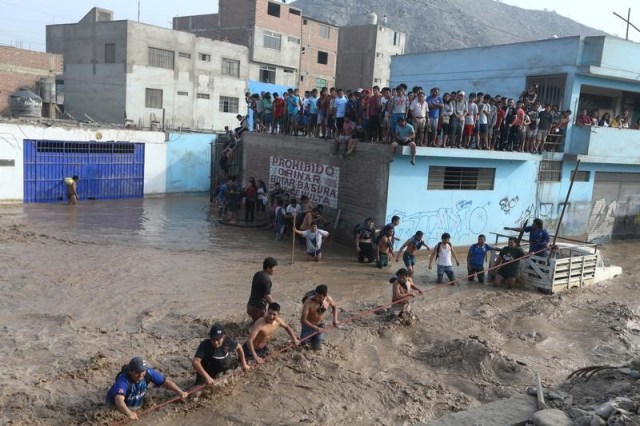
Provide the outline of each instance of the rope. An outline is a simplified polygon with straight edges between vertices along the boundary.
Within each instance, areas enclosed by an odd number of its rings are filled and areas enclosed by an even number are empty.
[[[395,301],[366,310],[360,312],[344,320],[340,321],[342,325],[351,323],[364,317],[387,309],[396,304],[401,304],[408,300],[425,294],[430,291],[438,289],[447,286],[454,286],[456,283],[456,279],[448,282],[435,285],[434,287],[424,290],[422,295],[408,295]],[[158,410],[173,403],[182,399],[179,395],[160,403],[138,413],[138,418]],[[547,250],[543,249],[536,252],[530,252],[524,256],[510,261],[501,263],[485,269],[480,272],[488,272],[506,265],[523,260]],[[293,342],[273,352],[263,358],[265,363],[280,355],[292,349],[296,346]],[[207,387],[207,384],[203,384],[192,387],[185,392],[189,395],[195,393]],[[315,332],[299,340],[299,343],[305,342],[320,333],[316,330]],[[120,426],[128,423],[131,419],[126,419],[122,421],[111,423],[111,426]],[[323,328],[323,334],[337,327],[332,324]],[[240,368],[228,376],[229,377],[244,373]],[[475,273],[464,276],[462,279],[477,275]]]

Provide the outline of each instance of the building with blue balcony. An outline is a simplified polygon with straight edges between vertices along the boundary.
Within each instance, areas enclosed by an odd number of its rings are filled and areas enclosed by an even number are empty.
[[[539,100],[573,112],[571,123],[554,151],[537,155],[524,153],[418,147],[416,167],[409,165],[408,148],[390,165],[386,213],[387,219],[396,214],[402,218],[399,233],[403,239],[420,228],[428,237],[429,244],[437,241],[441,232],[450,232],[454,243],[472,243],[478,233],[500,232],[503,227],[518,225],[528,218],[541,217],[552,234],[555,230],[577,160],[581,161],[559,235],[581,237],[594,241],[640,237],[640,131],[633,128],[640,115],[640,44],[606,36],[586,37],[577,36],[503,45],[395,56],[391,65],[392,87],[405,83],[408,87],[421,86],[427,91],[432,87],[440,87],[441,93],[456,90],[487,93],[516,99],[526,88],[536,85]],[[628,128],[618,128],[575,125],[577,112],[583,109],[602,115],[607,112],[613,117],[627,115]]]

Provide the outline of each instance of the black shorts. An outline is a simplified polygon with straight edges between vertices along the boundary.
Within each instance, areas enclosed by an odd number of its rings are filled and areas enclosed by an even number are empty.
[[[344,119],[343,117],[341,118],[337,118],[335,119],[336,124],[336,128],[340,130],[344,129],[343,128],[344,123]]]
[[[248,347],[247,343],[245,342],[242,347],[245,357],[246,361],[252,360],[254,359],[252,354]],[[269,355],[269,350],[267,346],[264,347],[259,349],[255,349],[256,354],[260,357],[263,358]]]

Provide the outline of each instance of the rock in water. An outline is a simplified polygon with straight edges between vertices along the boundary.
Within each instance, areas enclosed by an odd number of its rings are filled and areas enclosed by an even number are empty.
[[[572,426],[573,424],[572,420],[562,411],[557,409],[546,409],[538,411],[532,416],[531,421],[535,426]]]

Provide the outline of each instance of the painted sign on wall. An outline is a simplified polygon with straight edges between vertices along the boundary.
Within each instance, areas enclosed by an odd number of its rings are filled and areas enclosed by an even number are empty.
[[[287,189],[293,188],[297,197],[306,195],[316,204],[322,204],[329,207],[338,208],[339,178],[339,168],[307,161],[295,160],[280,157],[270,156],[269,187],[271,190],[276,182],[279,182],[282,188]]]

